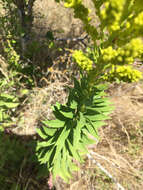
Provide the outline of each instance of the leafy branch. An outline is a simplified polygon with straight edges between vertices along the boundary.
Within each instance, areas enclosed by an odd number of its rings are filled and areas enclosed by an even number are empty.
[[[39,161],[43,164],[47,164],[48,169],[52,172],[54,179],[58,176],[61,176],[66,182],[70,178],[73,171],[78,169],[76,163],[84,163],[84,155],[86,155],[88,151],[87,146],[95,142],[92,137],[97,140],[99,139],[98,131],[99,127],[105,125],[105,120],[110,119],[109,115],[113,109],[109,100],[105,96],[104,90],[106,86],[102,85],[97,86],[99,87],[94,87],[90,96],[87,96],[88,89],[89,87],[87,82],[86,84],[86,78],[84,78],[80,81],[74,79],[74,87],[69,89],[69,95],[67,103],[64,105],[57,103],[53,108],[53,113],[56,119],[54,120],[47,120],[43,121],[44,127],[37,129],[38,133],[43,140],[43,141],[38,142],[37,149],[37,153]]]

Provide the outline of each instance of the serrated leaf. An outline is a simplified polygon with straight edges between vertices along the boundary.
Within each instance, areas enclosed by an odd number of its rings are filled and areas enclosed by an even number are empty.
[[[49,126],[49,127],[58,128],[64,127],[65,123],[66,122],[58,119],[54,120],[48,120],[42,121],[42,123]]]

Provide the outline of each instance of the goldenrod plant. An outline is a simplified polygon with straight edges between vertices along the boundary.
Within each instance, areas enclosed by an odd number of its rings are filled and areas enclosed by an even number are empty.
[[[96,59],[93,58],[86,67],[88,71],[92,60],[93,66],[92,73],[92,79],[96,81],[100,79],[108,81],[114,81],[118,80],[126,82],[136,82],[142,78],[142,74],[132,66],[135,60],[141,58],[143,54],[143,43],[142,39],[143,23],[143,7],[140,5],[141,1],[139,0],[136,1],[132,0],[122,0],[118,1],[112,0],[101,0],[103,1],[96,0],[92,0],[95,10],[96,18],[95,22],[95,26],[91,23],[92,19],[90,15],[91,10],[84,6],[82,1],[65,0],[65,6],[73,8],[75,18],[79,18],[83,23],[85,31],[89,34],[93,41],[94,46],[93,53],[95,55]],[[73,54],[73,56],[79,65],[79,59],[81,59],[81,50],[77,54],[77,49]],[[88,57],[84,52],[82,57]],[[86,64],[82,59],[81,64]],[[126,66],[124,67],[121,70],[121,66]]]
[[[53,107],[53,113],[55,117],[55,120],[47,120],[43,121],[43,127],[36,130],[43,140],[38,142],[37,149],[38,158],[41,164],[47,165],[48,170],[52,173],[55,180],[56,176],[61,176],[66,182],[72,175],[72,171],[77,169],[76,162],[82,163],[84,160],[84,156],[88,151],[87,146],[99,139],[98,128],[105,125],[105,120],[110,119],[110,114],[114,108],[106,96],[105,91],[106,87],[105,82],[108,81],[112,82],[113,81],[136,82],[142,78],[142,73],[133,67],[133,64],[136,59],[140,59],[143,53],[142,33],[143,25],[143,8],[141,0],[91,0],[94,6],[96,16],[95,25],[90,22],[94,20],[90,16],[90,11],[84,4],[82,0],[61,0],[64,2],[64,6],[68,8],[72,8],[74,12],[74,17],[80,19],[83,23],[84,29],[92,39],[93,47],[88,49],[84,52],[81,50],[72,51],[73,58],[80,68],[80,80],[74,79],[74,87],[69,89],[69,96],[66,104],[62,105],[58,103]]]
[[[42,164],[46,164],[48,169],[52,172],[54,179],[59,175],[66,181],[71,177],[72,171],[77,170],[76,162],[73,162],[73,159],[80,163],[84,162],[83,157],[88,151],[87,146],[93,143],[99,139],[98,128],[106,124],[105,123],[104,120],[109,119],[109,115],[113,109],[109,100],[105,96],[104,90],[106,86],[92,86],[92,90],[85,76],[79,81],[74,78],[74,88],[69,88],[69,95],[67,103],[64,105],[57,103],[53,108],[53,112],[55,116],[56,120],[47,120],[43,121],[43,127],[36,130],[38,133],[43,140],[44,141],[39,142],[37,146],[38,159]],[[89,137],[92,135],[93,139]]]

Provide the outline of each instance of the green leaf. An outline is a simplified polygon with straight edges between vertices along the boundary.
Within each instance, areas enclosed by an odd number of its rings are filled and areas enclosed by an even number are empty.
[[[71,166],[69,167],[71,171],[79,171],[80,170],[78,166],[75,164],[71,162],[71,164],[68,164]]]
[[[96,128],[92,128],[94,127],[90,124],[88,123],[87,122],[86,127],[89,133],[93,136],[98,140],[99,138],[98,132]]]
[[[37,128],[36,130],[39,135],[42,139],[46,139],[47,138],[47,134],[46,136],[40,128]]]
[[[81,85],[80,87],[80,82],[76,80],[78,79],[74,78],[74,89],[72,90],[76,90],[75,91],[78,95],[80,97],[83,95]]]
[[[73,117],[73,113],[72,112],[68,112],[60,111],[60,112],[64,117],[72,119]]]
[[[52,142],[53,138],[49,139],[51,140],[39,142],[37,144],[36,151],[40,150],[39,149],[47,147],[52,145],[56,142]]]
[[[78,103],[74,100],[72,100],[71,104],[70,102],[70,106],[72,109],[76,109],[78,107]]]
[[[64,127],[65,123],[66,122],[58,119],[54,120],[48,120],[42,121],[42,123],[51,127],[55,128],[59,128]]]
[[[93,98],[94,103],[100,103],[109,102],[107,103],[111,104],[111,101],[110,103],[109,98],[105,98],[98,96],[96,97],[95,95]]]
[[[57,129],[49,127],[47,127],[43,126],[43,129],[46,134],[50,136],[53,136],[57,130]]]
[[[58,102],[56,102],[56,106],[58,110],[59,109],[61,108],[61,104]]]
[[[88,134],[86,129],[83,130],[84,133],[82,135],[82,139],[81,140],[85,147],[86,146],[92,144],[96,143],[94,142],[96,141],[90,138],[88,138],[87,134],[88,136]]]
[[[94,128],[97,129],[101,127],[102,126],[106,125],[106,122],[102,121],[97,121],[93,122],[94,121],[91,122]]]
[[[0,132],[4,132],[4,129],[1,125],[0,128]]]
[[[67,126],[69,127],[64,127],[56,142],[56,145],[62,147],[65,142],[65,141],[67,138],[70,132],[70,127],[72,126]]]
[[[79,81],[75,78],[74,79],[74,85],[75,89],[76,89],[80,90],[81,88]]]
[[[82,143],[80,142],[78,146],[78,147],[80,151],[80,155],[84,155],[88,153],[88,149],[87,149],[86,145],[84,145],[83,141]]]
[[[0,122],[4,121],[3,120],[3,110],[0,110]]]
[[[59,155],[57,159],[55,160],[54,161],[53,170],[52,168],[53,179],[55,180],[57,176],[58,175],[61,168],[60,165],[61,167],[61,153],[59,153]]]
[[[13,100],[15,97],[12,95],[7,94],[3,93],[1,93],[0,96],[1,97]]]
[[[7,102],[6,104],[6,101],[4,105],[8,108],[14,108],[18,106],[19,104],[20,103],[15,103]]]
[[[111,106],[106,107],[108,106],[105,107],[100,107],[102,106],[96,107],[98,106],[94,107],[91,107],[87,106],[86,109],[89,110],[99,112],[109,112],[110,113],[113,109],[113,107]]]
[[[66,142],[67,148],[75,159],[80,162],[83,162],[83,160],[80,156],[78,152],[75,148],[70,142],[67,138]]]
[[[95,101],[97,102],[95,102],[94,100],[93,105],[94,106],[99,107],[103,107],[108,106],[109,107],[112,103],[110,101],[100,102]]]
[[[75,128],[74,129],[73,144],[73,146],[77,147],[79,142],[81,138],[81,132],[82,126],[83,128],[86,124],[85,118],[84,117],[82,113],[80,111],[80,120],[77,120],[77,124]]]
[[[72,177],[69,170],[70,166],[69,161],[68,163],[69,158],[67,152],[65,148],[63,148],[62,156],[61,161],[61,165],[60,174],[62,178],[66,181],[68,181],[68,179]]]
[[[81,77],[81,89],[86,89],[87,87],[87,81],[85,77]]]
[[[1,107],[5,106],[5,102],[4,101],[0,101],[0,105]]]
[[[85,116],[88,120],[95,121],[100,121],[110,119],[112,118],[109,116],[107,116],[103,114],[97,114],[95,115],[85,115]]]
[[[67,117],[64,116],[60,111],[61,110],[58,110],[55,106],[54,110],[55,109],[53,112],[56,118],[59,120],[66,122],[67,121]]]
[[[37,160],[39,160],[41,164],[45,164],[45,163],[49,162],[49,160],[54,150],[54,147],[50,148],[52,149],[47,150],[47,151],[44,156],[41,156],[43,157]]]
[[[106,90],[108,86],[105,84],[98,84],[100,85],[95,85],[96,92],[100,91],[103,92],[105,91],[103,90]]]

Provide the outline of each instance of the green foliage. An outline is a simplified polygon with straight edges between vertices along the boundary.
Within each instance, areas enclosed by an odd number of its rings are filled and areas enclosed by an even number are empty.
[[[73,0],[62,0],[65,2],[65,6],[73,9],[74,13],[74,17],[80,19],[84,26],[85,31],[87,32],[93,41],[93,49],[97,50],[98,46],[98,56],[95,61],[94,61],[87,56],[86,52],[82,52],[81,50],[73,52],[73,56],[75,60],[82,70],[90,71],[93,70],[92,75],[93,80],[96,81],[100,78],[101,80],[108,81],[113,81],[134,82],[140,80],[142,76],[141,72],[133,68],[132,65],[136,59],[141,59],[143,55],[143,43],[142,39],[143,19],[143,8],[139,4],[140,0],[136,1],[132,0],[131,1],[127,0],[109,0],[105,1],[91,0],[93,3],[95,12],[96,16],[96,20],[89,16],[91,11],[87,8],[82,0],[77,1]],[[106,72],[106,77],[103,76]],[[114,66],[114,71],[112,70]],[[110,78],[111,73],[112,77]],[[123,68],[120,67],[123,66]]]
[[[17,98],[15,96],[6,94],[7,93],[1,93],[0,96],[0,123],[1,125],[5,125],[9,123],[6,122],[11,121],[10,117],[11,116],[7,113],[10,112],[10,110],[17,107],[19,103],[18,102]]]
[[[13,91],[12,88],[14,85],[14,81],[8,81],[8,79],[3,77],[2,79],[1,77],[0,84],[0,121],[1,127],[7,126],[11,125],[11,120],[12,122],[11,116],[13,111],[16,109],[19,104],[19,102],[18,98]]]
[[[87,147],[90,144],[95,143],[94,139],[99,140],[98,128],[106,124],[105,123],[104,120],[110,119],[109,115],[113,109],[109,100],[105,96],[107,95],[104,93],[105,85],[94,86],[89,94],[89,86],[85,77],[79,82],[74,78],[74,88],[69,88],[69,95],[67,103],[64,105],[57,103],[53,108],[53,113],[56,119],[54,120],[47,120],[43,121],[44,127],[37,129],[38,133],[43,140],[43,141],[38,142],[37,149],[38,160],[43,164],[47,164],[47,168],[52,172],[54,179],[59,175],[66,181],[71,177],[72,171],[77,169],[76,162],[83,163],[83,156],[88,152]]]
[[[21,65],[19,64],[20,62],[20,55],[17,55],[19,54],[15,51],[14,47],[15,41],[13,40],[13,36],[9,35],[7,35],[8,38],[3,45],[4,45],[4,53],[6,54],[6,58],[8,65],[8,69],[12,69],[11,68],[16,71],[19,69],[20,69]]]

